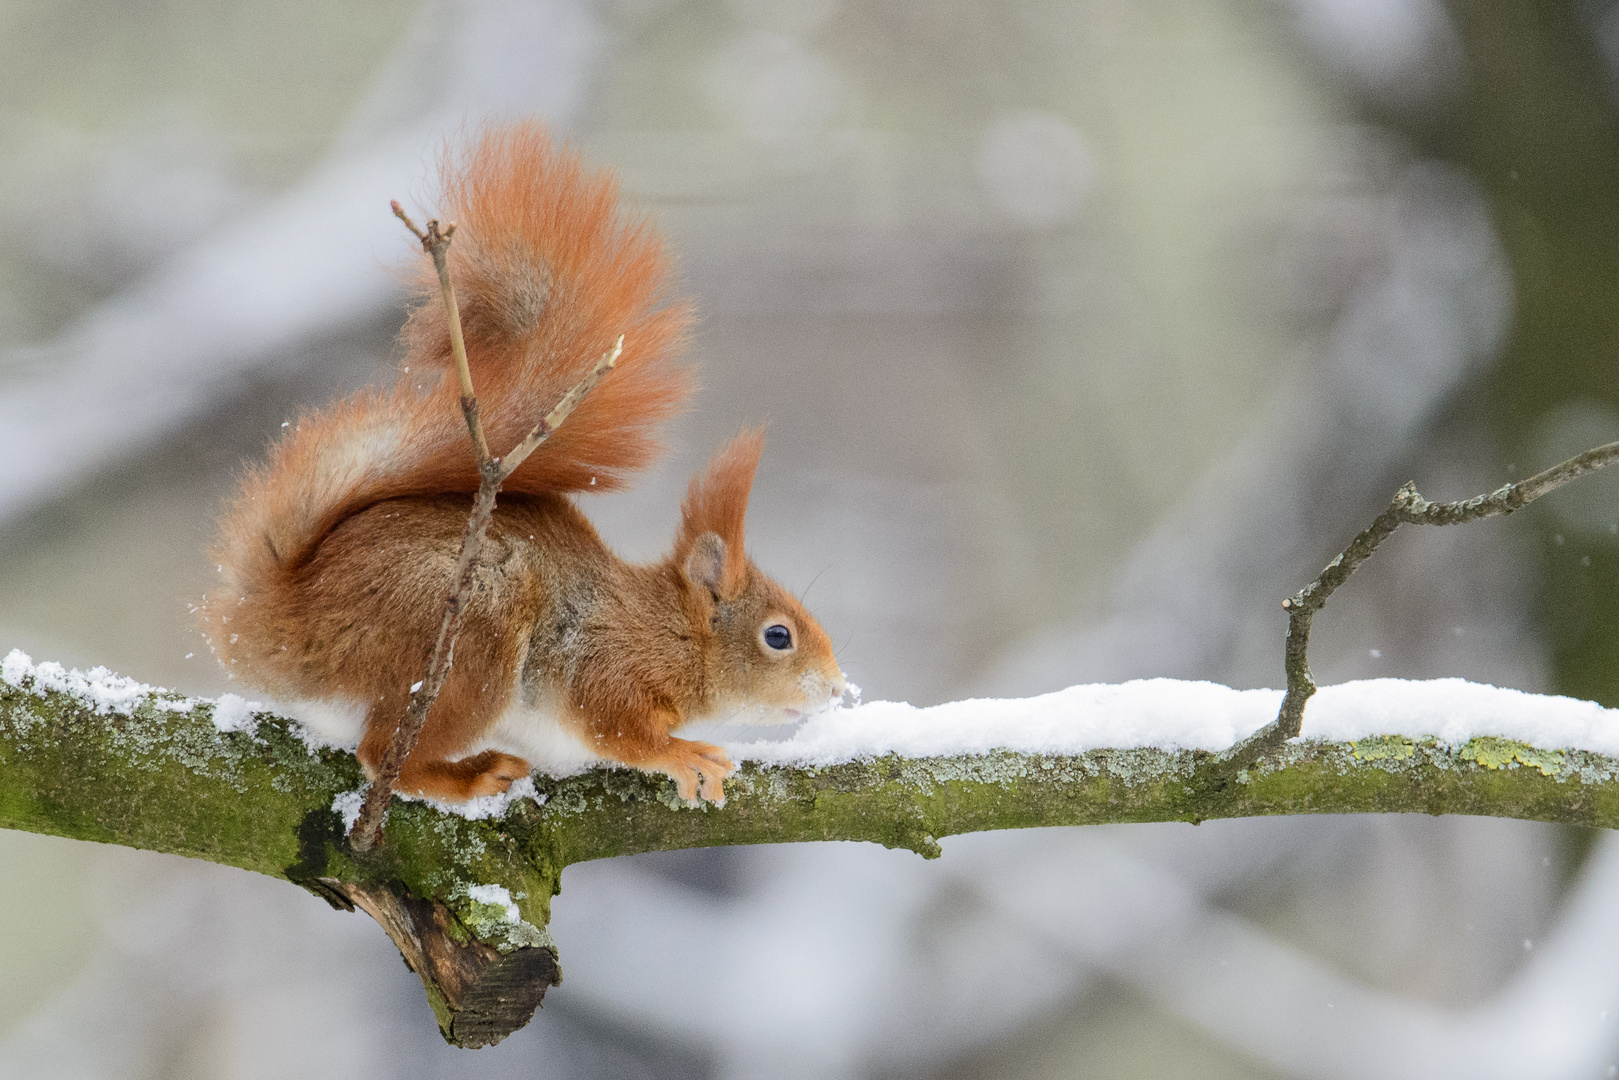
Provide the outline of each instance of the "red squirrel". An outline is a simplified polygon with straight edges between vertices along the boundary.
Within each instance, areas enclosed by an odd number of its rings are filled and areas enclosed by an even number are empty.
[[[501,489],[449,675],[395,786],[398,790],[453,802],[503,791],[537,765],[557,767],[606,760],[672,776],[682,799],[723,802],[723,779],[735,770],[722,747],[672,734],[693,720],[785,722],[839,701],[846,685],[825,631],[790,593],[759,571],[744,551],[744,517],[763,436],[745,431],[690,483],[672,552],[652,565],[629,564],[609,550],[569,493],[616,489],[659,453],[653,430],[688,394],[686,371],[674,361],[692,322],[691,306],[666,296],[669,259],[650,225],[620,217],[614,178],[588,171],[535,121],[490,128],[441,169],[444,217],[457,222],[448,260],[488,445],[497,454],[512,446],[623,335],[620,361]],[[433,278],[423,277],[421,299],[405,324],[403,371],[392,390],[364,390],[291,425],[264,465],[248,471],[222,519],[214,552],[221,580],[197,608],[205,635],[230,675],[278,698],[321,735],[358,743],[358,758],[372,779],[433,648],[478,477],[459,404],[446,316]]]

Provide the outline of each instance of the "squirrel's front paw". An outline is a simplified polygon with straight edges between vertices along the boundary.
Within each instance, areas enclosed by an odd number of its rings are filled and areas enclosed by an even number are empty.
[[[694,804],[699,798],[720,805],[725,803],[723,779],[735,772],[735,767],[720,746],[699,741],[671,738],[667,756],[656,766],[675,780],[679,797]]]

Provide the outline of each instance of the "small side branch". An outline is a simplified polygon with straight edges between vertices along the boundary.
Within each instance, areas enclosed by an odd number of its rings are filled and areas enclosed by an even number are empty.
[[[426,675],[413,688],[408,710],[394,733],[377,776],[366,793],[361,812],[350,835],[353,846],[360,852],[370,851],[380,843],[392,792],[410,752],[414,749],[426,719],[450,671],[467,600],[471,595],[478,559],[492,516],[499,484],[486,471],[464,532],[454,584],[444,603],[444,612]]]
[[[429,220],[425,228],[418,228],[396,199],[391,202],[392,211],[418,239],[424,251],[431,257],[439,280],[442,300],[446,310],[452,350],[461,393],[461,404],[481,475],[487,467],[491,457],[481,425],[465,345],[459,309],[447,263],[447,253],[457,224],[452,222],[442,228],[437,220]]]
[[[1596,447],[1524,480],[1464,501],[1435,503],[1424,498],[1410,481],[1396,492],[1389,507],[1365,529],[1314,580],[1281,604],[1290,616],[1284,656],[1287,688],[1277,720],[1234,749],[1231,756],[1244,762],[1300,734],[1305,705],[1317,689],[1307,659],[1313,617],[1358,568],[1401,524],[1454,525],[1511,513],[1538,498],[1619,459],[1619,441]]]
[[[562,423],[584,398],[616,364],[622,351],[624,336],[620,335],[613,346],[601,358],[589,374],[567,392],[550,412],[504,457],[501,469],[501,483],[510,476]]]

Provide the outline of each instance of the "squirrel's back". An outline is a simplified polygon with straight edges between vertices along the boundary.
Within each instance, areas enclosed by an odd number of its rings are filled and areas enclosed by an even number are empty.
[[[541,124],[530,121],[488,129],[459,155],[446,153],[441,169],[441,218],[457,223],[448,260],[461,314],[469,363],[490,452],[499,456],[513,446],[624,335],[618,364],[505,483],[503,490],[536,494],[614,488],[656,456],[655,426],[678,408],[687,393],[687,372],[673,360],[692,322],[690,306],[667,297],[669,262],[660,238],[646,222],[622,219],[611,174],[587,172],[572,151],[554,146]],[[464,421],[436,276],[428,268],[419,281],[422,296],[403,332],[407,355],[392,390],[366,390],[294,422],[263,465],[249,471],[221,522],[214,557],[221,574],[198,611],[211,644],[229,666],[238,634],[270,645],[287,580],[337,524],[384,499],[474,492],[479,481]]]

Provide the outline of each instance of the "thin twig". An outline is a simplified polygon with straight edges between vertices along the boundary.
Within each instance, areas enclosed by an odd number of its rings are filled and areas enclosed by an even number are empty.
[[[392,208],[433,258],[449,320],[452,348],[461,384],[461,403],[478,465],[481,482],[463,536],[455,578],[444,603],[444,611],[427,672],[413,688],[408,710],[396,729],[349,837],[356,851],[369,851],[380,844],[393,788],[451,668],[466,605],[472,591],[478,560],[492,518],[499,487],[558,427],[615,364],[622,350],[623,336],[504,459],[490,457],[481,426],[462,334],[458,307],[447,269],[446,254],[455,225],[440,230],[437,221],[428,221],[426,229],[418,229],[396,201]]]
[[[547,439],[583,399],[615,365],[622,351],[624,336],[620,335],[613,346],[598,362],[591,372],[567,392],[552,410],[501,460],[501,483],[510,476],[534,450]]]
[[[424,250],[432,259],[438,277],[449,326],[452,354],[456,366],[461,394],[460,402],[474,447],[480,474],[488,467],[490,455],[480,421],[465,345],[459,310],[447,264],[447,254],[456,226],[453,221],[441,229],[438,220],[429,220],[425,229],[419,229],[395,199],[391,204],[393,212],[419,240]]]
[[[380,843],[393,788],[407,758],[415,746],[427,717],[453,664],[454,649],[462,624],[466,601],[470,597],[479,555],[493,512],[498,486],[485,473],[464,532],[456,575],[444,603],[444,612],[425,677],[413,687],[410,703],[385,753],[377,776],[371,783],[350,836],[356,850],[369,851]]]
[[[1593,448],[1531,477],[1465,501],[1435,503],[1423,498],[1412,483],[1405,484],[1394,496],[1389,507],[1365,529],[1313,581],[1281,604],[1290,616],[1284,658],[1287,688],[1277,720],[1237,747],[1232,756],[1247,758],[1300,734],[1305,705],[1316,689],[1307,656],[1313,617],[1340,586],[1401,524],[1453,525],[1511,513],[1546,494],[1619,459],[1619,441]]]

